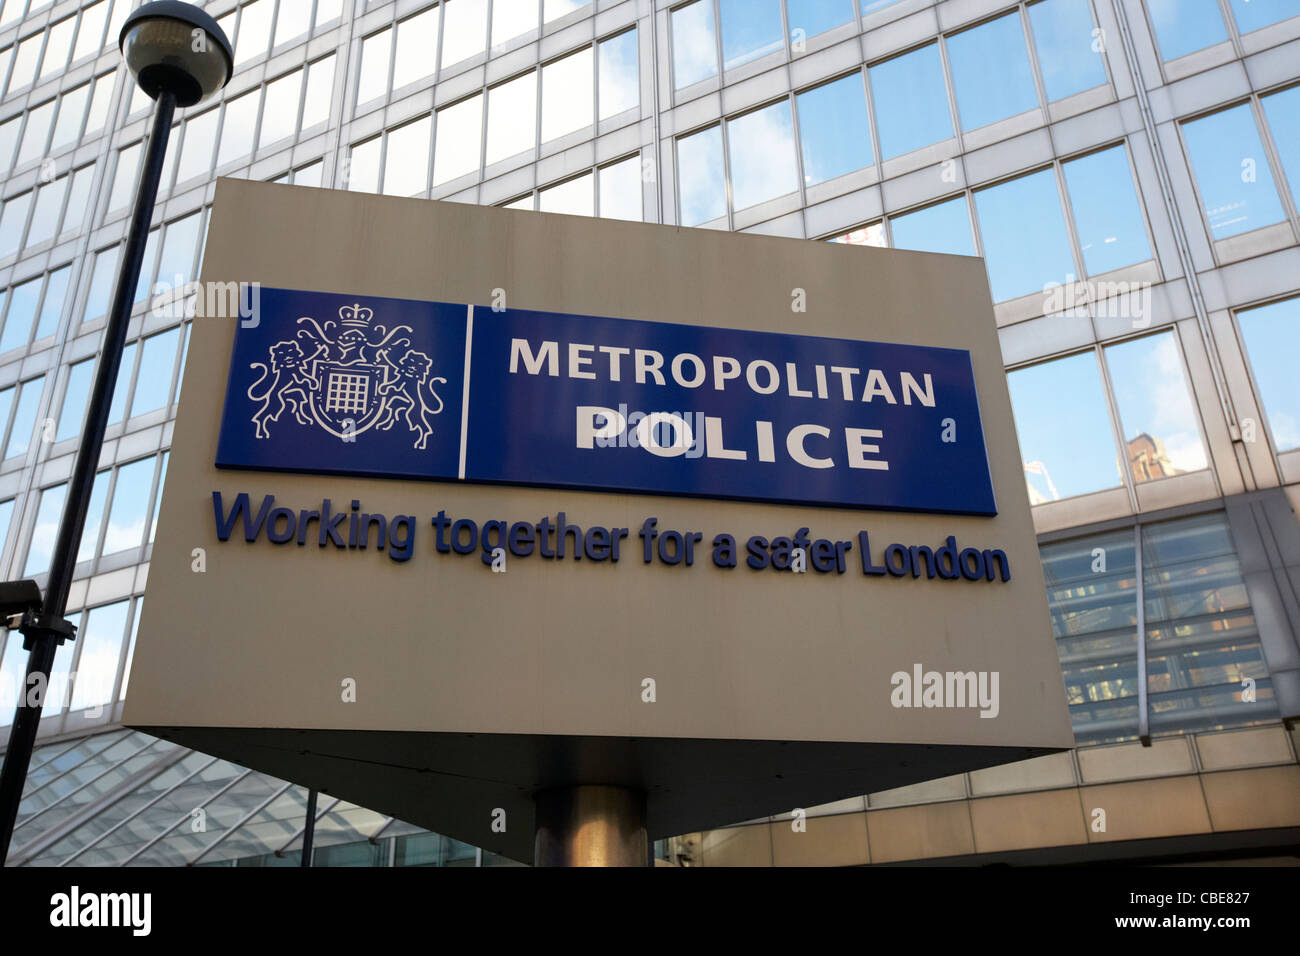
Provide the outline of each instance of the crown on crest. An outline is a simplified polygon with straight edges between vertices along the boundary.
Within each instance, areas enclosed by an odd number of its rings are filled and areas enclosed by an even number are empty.
[[[354,327],[367,328],[373,316],[373,309],[362,307],[358,302],[351,305],[346,305],[339,309],[339,316],[343,327]]]

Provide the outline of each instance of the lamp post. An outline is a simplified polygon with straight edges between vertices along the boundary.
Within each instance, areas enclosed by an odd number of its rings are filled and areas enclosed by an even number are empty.
[[[195,105],[226,86],[234,67],[231,45],[214,19],[200,9],[179,0],[160,0],[143,5],[128,16],[120,32],[119,46],[125,62],[142,89],[157,103],[138,185],[131,222],[108,319],[103,346],[53,552],[47,587],[42,601],[31,582],[13,582],[0,586],[0,613],[10,616],[9,624],[22,632],[29,659],[0,775],[0,862],[7,856],[43,706],[43,697],[58,645],[75,635],[75,628],[63,618],[120,364],[175,108]]]

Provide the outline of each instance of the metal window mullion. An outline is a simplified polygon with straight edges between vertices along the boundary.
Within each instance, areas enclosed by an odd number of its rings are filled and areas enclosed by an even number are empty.
[[[1064,174],[1063,165],[1059,159],[1053,158],[1052,168],[1063,215],[1063,220],[1067,230],[1067,239],[1070,246],[1072,259],[1074,264],[1074,281],[1081,281],[1089,274],[1086,268],[1074,218],[1072,205]],[[1088,289],[1087,300],[1090,319],[1093,318],[1093,297]],[[1095,320],[1092,324],[1095,338],[1096,336]],[[1052,150],[1055,154],[1055,143]]]
[[[1279,153],[1273,141],[1273,133],[1269,125],[1260,94],[1252,91],[1249,101],[1249,105],[1269,168],[1274,180],[1274,190],[1292,223],[1295,234],[1300,236],[1300,209],[1292,194]],[[1294,187],[1296,195],[1300,195],[1300,183],[1296,183]]]
[[[183,814],[161,831],[158,835],[141,847],[134,853],[121,862],[120,866],[125,866],[155,845],[184,822],[192,817],[192,811]],[[221,796],[237,784],[252,774],[252,770],[244,769],[242,773],[235,776],[224,786],[211,795],[197,807],[200,809],[205,808],[214,800]]]
[[[100,843],[112,834],[135,819],[141,814],[215,763],[220,758],[212,757],[205,763],[168,788],[160,792],[135,811],[127,816],[63,861],[57,865],[61,867],[69,864],[78,857]],[[181,759],[196,751],[191,750],[184,754]]]
[[[1131,508],[1134,514],[1139,513],[1140,508],[1136,492],[1136,482],[1133,476],[1122,424],[1114,394],[1104,347],[1096,343],[1091,349],[1098,364],[1102,385],[1115,443],[1115,450],[1122,484],[1127,491]],[[1091,322],[1092,316],[1090,311],[1089,316]]]
[[[953,137],[957,142],[956,154],[950,158],[956,161],[962,161],[963,180],[967,180],[964,164],[964,147],[963,128],[955,88],[955,82],[953,78],[946,48],[947,37],[941,33],[934,41],[937,45],[941,61],[941,67],[950,109],[950,121],[952,125]],[[918,50],[929,44],[923,44]]]
[[[296,784],[287,781],[281,787],[270,794],[260,803],[251,809],[241,818],[231,825],[217,838],[200,850],[198,854],[186,861],[186,866],[193,866],[213,849],[223,842],[241,828],[245,823],[264,809],[273,801]]]

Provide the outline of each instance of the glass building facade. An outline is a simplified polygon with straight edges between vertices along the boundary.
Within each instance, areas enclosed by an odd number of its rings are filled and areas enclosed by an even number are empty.
[[[299,852],[306,798],[302,788],[119,727],[190,330],[182,287],[197,275],[217,176],[984,257],[1052,612],[1050,624],[1081,749],[1137,739],[1140,673],[1145,673],[1150,735],[1158,738],[1275,725],[1298,712],[1297,588],[1287,547],[1246,543],[1293,540],[1300,475],[1300,5],[1292,0],[616,0],[222,0],[204,4],[235,44],[235,76],[217,100],[177,114],[70,601],[81,635],[59,651],[12,860],[34,864],[286,864]],[[125,233],[151,107],[121,64],[115,37],[134,0],[4,0],[0,5],[0,574],[45,580]],[[473,865],[493,856],[351,805],[322,800],[315,862],[333,865]],[[9,721],[26,662],[20,634],[0,639],[0,721]]]

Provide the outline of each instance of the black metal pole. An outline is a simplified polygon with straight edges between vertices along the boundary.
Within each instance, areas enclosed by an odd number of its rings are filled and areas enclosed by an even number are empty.
[[[317,791],[309,788],[306,811],[300,865],[302,867],[312,867],[312,851],[315,821],[317,810]]]
[[[90,396],[89,405],[56,540],[42,610],[46,620],[63,618],[110,409],[154,208],[176,102],[173,93],[164,92],[159,95],[137,190],[135,205],[104,338],[102,356]],[[46,687],[59,641],[52,633],[35,632],[25,634],[30,649],[26,680],[21,691],[0,776],[0,860],[6,859],[43,708],[43,699],[27,700],[35,676],[40,687]]]

